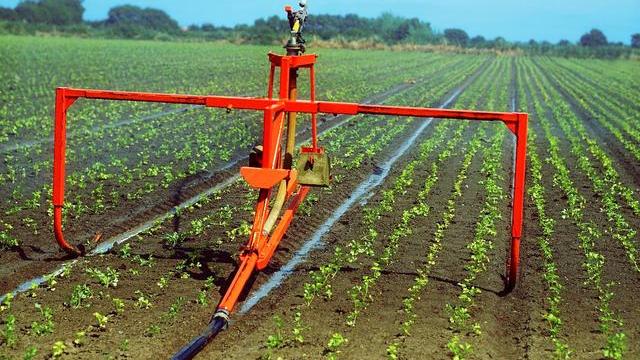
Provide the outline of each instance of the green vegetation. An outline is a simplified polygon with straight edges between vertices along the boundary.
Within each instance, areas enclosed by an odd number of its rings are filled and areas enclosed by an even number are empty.
[[[85,302],[93,297],[93,292],[89,286],[85,284],[80,284],[75,287],[71,296],[69,303],[70,306],[77,309],[83,306],[89,306],[89,304]]]
[[[37,303],[34,306],[40,313],[42,321],[34,321],[31,325],[31,333],[41,336],[48,334],[53,334],[55,325],[53,318],[53,312],[50,307],[43,307],[41,304]]]
[[[241,24],[234,27],[218,26],[210,23],[191,25],[184,29],[164,11],[153,8],[142,8],[132,5],[119,5],[110,9],[106,19],[98,21],[82,21],[84,10],[81,0],[34,0],[20,2],[15,9],[0,7],[0,33],[27,34],[49,32],[84,36],[136,39],[173,40],[226,40],[236,42],[256,44],[282,44],[289,30],[289,24],[284,15],[257,19],[251,25]],[[540,43],[534,40],[524,43],[519,42],[511,43],[499,36],[494,39],[487,39],[481,35],[470,37],[463,29],[449,28],[440,33],[434,30],[430,24],[417,18],[402,18],[387,12],[376,18],[366,18],[353,14],[341,15],[313,14],[313,19],[304,28],[314,41],[336,47],[375,48],[385,45],[426,45],[433,46],[448,45],[457,48],[481,49],[500,52],[509,51],[519,51],[536,54],[585,57],[617,58],[634,54],[633,49],[640,47],[640,34],[631,34],[631,46],[610,43],[600,29],[592,29],[573,44],[566,39],[554,44],[544,41]]]
[[[254,317],[234,318],[240,326],[251,325],[263,340],[251,347],[234,338],[248,355],[264,351],[272,358],[303,354],[313,358],[351,358],[357,351],[376,352],[371,358],[401,359],[423,354],[422,334],[436,334],[425,348],[456,359],[482,357],[509,358],[487,344],[526,308],[528,316],[517,320],[537,341],[527,343],[532,354],[559,359],[600,356],[612,359],[633,358],[638,351],[631,292],[638,274],[640,201],[636,177],[640,140],[638,68],[637,62],[530,57],[372,51],[321,50],[318,98],[359,102],[392,89],[400,91],[378,102],[411,106],[437,106],[469,80],[452,107],[506,110],[513,100],[520,111],[531,113],[528,154],[527,201],[523,285],[508,297],[498,298],[505,249],[508,244],[510,135],[500,124],[435,121],[391,171],[389,177],[350,212],[305,267],[296,270],[281,297],[269,304],[275,321],[240,323]],[[77,357],[104,352],[104,357],[131,357],[140,342],[152,348],[185,324],[206,323],[235,264],[235,253],[248,236],[257,193],[238,180],[231,183],[103,256],[86,257],[63,269],[62,273],[0,304],[0,358]],[[1,66],[12,70],[0,73],[5,92],[0,95],[0,203],[4,204],[0,222],[0,254],[10,267],[14,258],[52,249],[50,192],[52,87],[63,85],[174,92],[263,95],[266,47],[202,44],[49,39],[0,36]],[[70,113],[68,205],[65,224],[72,235],[80,224],[110,232],[124,212],[183,191],[184,198],[201,190],[189,181],[202,177],[215,184],[224,166],[236,166],[261,134],[261,118],[242,112],[151,105],[79,101]],[[315,189],[296,216],[303,226],[286,238],[291,251],[359,178],[369,175],[422,120],[357,116],[347,119],[328,116],[319,120],[324,127],[336,126],[321,133],[321,143],[332,155],[334,179],[331,189]],[[589,345],[576,337],[574,327],[590,338]],[[308,120],[303,118],[300,138],[307,138]],[[457,263],[444,256],[455,246]],[[244,60],[228,64],[228,56]],[[504,336],[505,349],[514,340]],[[75,66],[61,69],[72,58]],[[105,50],[114,57],[103,60]]]

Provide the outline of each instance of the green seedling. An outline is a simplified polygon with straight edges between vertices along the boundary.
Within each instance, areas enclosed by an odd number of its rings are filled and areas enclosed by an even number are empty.
[[[97,312],[96,312],[93,314],[97,322],[98,328],[102,330],[105,330],[108,322],[109,320],[108,316],[103,315]]]
[[[31,327],[31,332],[36,335],[42,336],[48,334],[52,334],[54,331],[54,327],[55,325],[53,319],[53,313],[50,307],[45,307],[43,308],[40,304],[36,303],[35,308],[39,310],[44,321],[40,322],[36,321],[32,322]]]
[[[77,309],[83,306],[88,306],[90,305],[86,302],[93,297],[93,293],[89,286],[85,284],[81,284],[74,287],[69,304],[73,308]]]
[[[63,341],[58,341],[53,344],[52,349],[52,357],[54,358],[58,358],[62,356],[65,352],[67,347]]]

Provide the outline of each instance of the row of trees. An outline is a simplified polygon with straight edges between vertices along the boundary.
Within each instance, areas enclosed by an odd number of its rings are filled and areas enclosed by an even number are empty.
[[[328,40],[338,38],[349,40],[356,40],[374,38],[381,42],[389,44],[402,43],[408,43],[423,44],[435,42],[438,36],[434,34],[429,23],[423,22],[416,18],[407,19],[388,14],[384,14],[377,18],[365,18],[350,14],[345,16],[327,15],[313,15],[305,28],[305,33],[323,40]],[[281,42],[283,37],[289,32],[289,26],[288,21],[282,17],[274,16],[268,18],[256,20],[253,25],[239,25],[233,28],[223,27],[217,27],[211,24],[205,24],[201,26],[192,25],[187,30],[194,35],[211,38],[226,37],[230,36],[242,39],[250,43],[265,44]]]
[[[0,8],[0,19],[14,21],[24,21],[28,23],[36,23],[54,25],[71,25],[83,23],[83,18],[84,8],[81,0],[27,0],[19,3],[15,9],[5,8]]]
[[[83,22],[84,7],[81,0],[26,0],[20,2],[15,9],[0,7],[0,20],[39,25],[46,25],[66,27],[72,26],[75,30],[77,25],[87,25],[94,28],[101,29],[115,36],[126,37],[130,38],[151,35],[158,32],[176,35],[181,34],[181,29],[176,21],[171,18],[163,11],[150,8],[145,9],[129,5],[117,6],[109,10],[108,18],[103,21],[91,22]]]
[[[159,34],[167,38],[184,37],[192,37],[210,39],[228,39],[251,43],[266,44],[281,42],[288,30],[288,22],[282,17],[275,16],[256,20],[253,25],[240,25],[233,27],[219,27],[209,24],[191,26],[187,29],[181,29],[176,21],[164,12],[160,10],[127,5],[111,8],[106,19],[102,21],[83,22],[84,7],[81,0],[23,0],[13,9],[0,7],[0,19],[10,23],[9,29],[18,30],[37,25],[40,31],[52,26],[76,32],[80,29],[87,35],[132,38],[157,38]],[[575,45],[564,39],[554,45],[548,42],[509,43],[502,37],[490,40],[480,36],[470,37],[464,30],[455,28],[447,29],[441,34],[434,32],[430,24],[416,18],[406,19],[386,13],[377,18],[366,18],[351,14],[343,16],[329,15],[313,15],[306,28],[306,33],[323,40],[339,39],[352,40],[371,39],[377,42],[388,44],[444,44],[462,47],[501,49],[512,49],[516,48],[537,53],[570,53],[577,56],[581,54],[608,54],[611,58],[626,48],[620,43],[610,44],[601,30],[594,29],[582,36]],[[640,34],[633,34],[631,40],[631,47],[640,49]]]

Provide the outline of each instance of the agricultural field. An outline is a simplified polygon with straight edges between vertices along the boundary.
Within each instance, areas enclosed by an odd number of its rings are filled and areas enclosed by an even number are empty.
[[[516,289],[504,293],[504,271],[510,243],[513,137],[502,123],[362,116],[322,116],[319,122],[320,142],[332,156],[332,186],[311,191],[268,268],[256,276],[228,326],[199,356],[203,359],[491,359],[640,359],[640,305],[635,297],[640,287],[640,67],[639,61],[582,60],[541,57],[320,49],[317,69],[318,99],[326,100],[530,113],[526,202],[521,270]],[[180,43],[1,36],[0,41],[0,292],[0,359],[146,359],[170,357],[207,326],[238,262],[237,254],[248,238],[257,194],[236,175],[263,131],[261,114],[190,106],[79,100],[69,113],[65,233],[68,239],[93,251],[92,255],[72,260],[58,249],[53,236],[51,196],[54,88],[61,86],[170,93],[265,96],[268,72],[267,51],[281,52],[281,48],[204,43]],[[310,139],[309,118],[301,117],[297,140]],[[299,88],[308,89],[308,76],[302,75]]]

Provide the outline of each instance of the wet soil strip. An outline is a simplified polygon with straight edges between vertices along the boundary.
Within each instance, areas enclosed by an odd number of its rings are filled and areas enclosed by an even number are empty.
[[[93,256],[103,254],[109,251],[115,246],[123,243],[151,228],[157,223],[165,220],[173,216],[178,212],[195,204],[205,198],[229,186],[238,180],[240,176],[238,173],[223,180],[215,186],[204,191],[163,213],[121,234],[111,238],[103,242],[86,255]],[[63,272],[66,267],[74,264],[79,260],[75,259],[64,263],[57,269],[47,274],[25,281],[12,291],[6,294],[0,296],[0,303],[4,300],[9,293],[13,295],[28,291],[33,285],[40,285],[46,282],[49,278],[57,276]],[[417,85],[413,84],[400,84],[387,91],[372,97],[363,101],[364,104],[368,104],[381,101],[398,93],[406,90]],[[333,123],[318,133],[319,137],[326,132],[343,125],[355,116],[340,116],[333,117]],[[248,157],[243,157],[234,160],[220,168],[215,172],[229,170]],[[447,106],[466,88],[466,84],[455,91],[447,101],[441,106]],[[431,120],[419,129],[417,134],[421,134]],[[177,109],[172,113],[184,112],[184,109]],[[168,114],[166,113],[153,115],[157,117]],[[5,149],[0,149],[1,154]],[[308,131],[304,129],[300,133]]]
[[[247,299],[239,311],[239,314],[244,314],[270,293],[273,289],[279,287],[282,282],[294,271],[297,266],[305,260],[309,252],[318,248],[322,245],[322,238],[330,231],[333,226],[354,204],[358,203],[360,199],[368,194],[385,180],[394,164],[412,147],[419,136],[429,127],[432,122],[433,118],[424,119],[424,123],[418,128],[414,134],[405,141],[381,167],[382,171],[378,174],[374,173],[372,174],[356,188],[349,198],[343,202],[323,224],[318,229],[306,243],[297,251],[289,262],[272,275],[269,280]],[[460,94],[465,89],[469,83],[466,83],[455,90],[447,100],[438,107],[444,108],[450,105]]]

